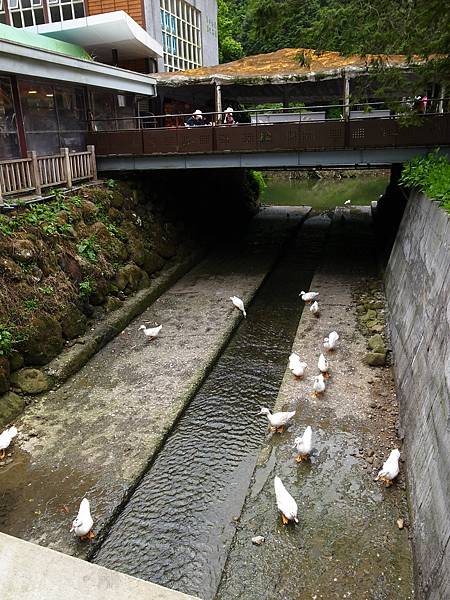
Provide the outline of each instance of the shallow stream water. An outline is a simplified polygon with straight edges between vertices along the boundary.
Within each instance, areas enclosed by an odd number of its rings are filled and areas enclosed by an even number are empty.
[[[261,199],[264,204],[275,205],[287,205],[291,206],[306,205],[320,211],[324,210],[333,209],[337,206],[342,206],[349,199],[352,205],[368,205],[379,197],[385,190],[389,179],[384,175],[375,175],[338,179],[295,179],[267,178],[267,186]]]
[[[256,462],[259,449],[267,429],[267,419],[257,415],[261,406],[273,406],[284,371],[301,314],[300,289],[307,289],[319,259],[330,221],[327,216],[314,216],[307,220],[264,283],[253,303],[248,308],[248,318],[243,322],[201,389],[192,402],[114,525],[94,558],[94,562],[145,579],[207,599],[214,597]]]

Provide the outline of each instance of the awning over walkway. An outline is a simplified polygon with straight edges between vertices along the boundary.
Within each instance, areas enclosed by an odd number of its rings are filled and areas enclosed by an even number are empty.
[[[146,75],[110,66],[87,59],[79,58],[48,49],[37,47],[33,38],[43,37],[33,34],[28,34],[31,38],[26,43],[18,43],[2,37],[3,28],[0,32],[0,70],[8,73],[60,81],[68,82],[149,96],[156,96],[156,84],[155,79]]]
[[[333,98],[341,98],[344,92],[343,81],[362,77],[368,81],[367,75],[371,74],[371,63],[375,60],[382,60],[386,66],[409,69],[412,63],[419,63],[419,56],[408,61],[406,56],[401,55],[365,56],[344,56],[337,52],[327,52],[317,53],[312,49],[287,48],[270,53],[250,56],[225,64],[182,71],[155,74],[158,84],[159,91],[168,96],[202,106],[211,95],[208,85],[221,86],[224,102],[237,102],[241,104],[304,101],[320,103]]]
[[[141,27],[124,11],[117,11],[70,20],[44,24],[28,28],[44,36],[79,45],[88,50],[94,58],[102,61],[111,62],[112,49],[116,50],[120,58],[124,60],[130,60],[142,58],[156,58],[164,56],[162,46]]]

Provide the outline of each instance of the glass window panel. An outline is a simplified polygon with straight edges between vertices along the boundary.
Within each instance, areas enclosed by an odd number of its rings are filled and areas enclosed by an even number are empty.
[[[12,22],[14,27],[22,27],[22,22],[21,13],[19,12],[14,12],[11,14],[12,18]]]
[[[33,21],[33,16],[31,11],[24,11],[23,14],[23,18],[24,26],[31,26],[34,24]]]
[[[59,6],[51,6],[50,9],[50,20],[53,22],[57,22],[61,21],[60,9]]]
[[[72,5],[68,4],[70,5],[63,5],[62,8],[62,16],[63,20],[69,20],[73,18],[72,7]]]
[[[24,120],[25,132],[38,131],[44,132],[47,131],[56,131],[58,128],[53,93],[54,95],[52,84],[44,84],[32,81],[19,82],[21,102]]]
[[[22,8],[30,8],[31,6],[31,0],[21,0],[21,4]]]
[[[8,5],[10,9],[17,9],[18,7],[18,0],[9,0]]]
[[[84,4],[82,3],[78,3],[74,5],[74,17],[77,18],[81,18],[85,16]]]
[[[93,94],[93,117],[96,121],[95,124],[98,131],[107,130],[113,130],[117,129],[117,122],[114,120],[104,121],[95,119],[115,119],[116,115],[115,102],[115,98],[112,92],[106,92],[95,91]]]
[[[44,24],[45,21],[44,16],[44,12],[42,8],[39,8],[34,11],[35,20],[35,24],[37,25]]]

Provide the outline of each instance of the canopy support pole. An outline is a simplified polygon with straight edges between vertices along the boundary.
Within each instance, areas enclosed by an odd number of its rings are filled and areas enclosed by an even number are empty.
[[[348,120],[349,119],[349,115],[350,87],[350,80],[347,72],[345,70],[343,76],[344,80],[343,101],[343,114],[344,120]]]
[[[217,83],[215,83],[215,110],[216,114],[215,117],[216,123],[220,123],[222,111],[222,104],[221,85]]]

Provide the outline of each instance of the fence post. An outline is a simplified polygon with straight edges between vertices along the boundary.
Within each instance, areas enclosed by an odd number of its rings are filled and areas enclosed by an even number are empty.
[[[96,163],[95,150],[95,146],[93,145],[89,145],[87,146],[87,150],[90,154],[90,158],[89,156],[90,161],[92,174],[92,178],[97,181],[97,170]]]
[[[31,160],[31,165],[32,181],[33,181],[37,196],[41,196],[41,180],[38,163],[37,159],[37,155],[36,151],[28,152],[28,156]]]
[[[72,188],[72,178],[71,165],[69,155],[69,151],[67,147],[63,148],[60,148],[61,155],[63,156],[63,160],[65,167],[65,172],[67,184],[67,188]]]
[[[1,180],[0,182],[0,206],[3,206],[4,204],[3,195],[2,197],[2,193]]]

